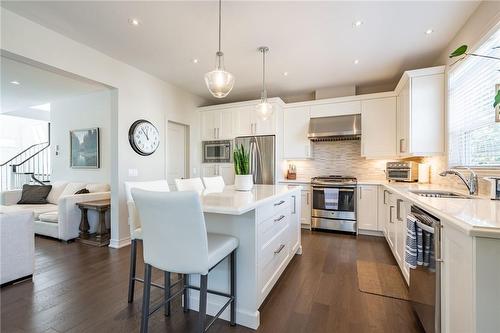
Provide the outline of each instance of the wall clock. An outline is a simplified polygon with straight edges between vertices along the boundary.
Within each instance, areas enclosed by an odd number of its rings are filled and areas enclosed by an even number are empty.
[[[129,130],[129,141],[134,151],[140,155],[145,156],[153,154],[159,145],[159,133],[156,127],[150,122],[143,119],[141,119],[134,122],[131,126]]]

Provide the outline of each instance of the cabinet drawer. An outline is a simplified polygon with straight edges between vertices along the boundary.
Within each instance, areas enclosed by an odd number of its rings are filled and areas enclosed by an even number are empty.
[[[263,249],[260,255],[261,260],[260,265],[261,278],[260,280],[261,292],[265,294],[271,289],[283,264],[285,263],[290,251],[289,246],[289,236],[288,227],[286,227],[265,247]]]
[[[259,232],[259,242],[260,246],[259,249],[266,247],[270,240],[288,226],[290,217],[287,211],[282,211],[270,218],[261,223],[258,228]]]
[[[261,223],[272,217],[281,213],[287,216],[290,211],[290,202],[291,198],[289,197],[283,197],[275,200],[257,209],[257,217],[258,223]]]

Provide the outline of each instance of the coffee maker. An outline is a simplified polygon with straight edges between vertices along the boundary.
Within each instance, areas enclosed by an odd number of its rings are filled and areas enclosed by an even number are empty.
[[[490,198],[493,200],[500,200],[500,177],[488,177],[484,179],[487,180],[491,183],[490,192]]]

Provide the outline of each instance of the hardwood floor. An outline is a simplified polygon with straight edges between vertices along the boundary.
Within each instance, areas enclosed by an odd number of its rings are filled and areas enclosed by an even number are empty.
[[[353,236],[302,231],[303,255],[295,257],[261,308],[261,325],[257,332],[423,332],[419,323],[408,302],[360,292],[357,284],[356,259],[396,264],[383,238],[364,236]],[[139,332],[142,285],[137,284],[135,302],[129,306],[127,300],[129,257],[129,248],[118,249],[90,247],[77,243],[65,244],[52,240],[37,237],[34,282],[25,282],[1,289],[1,332],[93,332]],[[164,317],[160,310],[150,318],[150,332],[194,332],[197,315],[194,311],[184,315],[178,300],[174,303],[172,317]],[[209,331],[235,333],[255,331],[240,326],[230,327],[226,321],[218,320]],[[160,301],[162,294],[160,290],[152,288],[152,302]],[[155,271],[154,279],[161,284],[161,274]],[[138,264],[138,272],[142,272],[143,266]]]

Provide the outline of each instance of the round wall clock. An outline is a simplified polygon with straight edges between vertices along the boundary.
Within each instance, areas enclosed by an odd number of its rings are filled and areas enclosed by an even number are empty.
[[[131,126],[129,130],[129,141],[134,151],[139,154],[143,156],[147,156],[153,154],[159,145],[159,133],[156,127],[150,122],[146,120],[141,119],[134,122]]]

